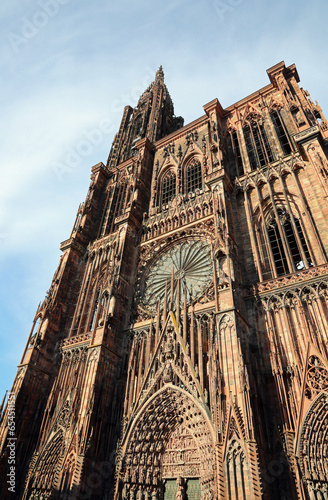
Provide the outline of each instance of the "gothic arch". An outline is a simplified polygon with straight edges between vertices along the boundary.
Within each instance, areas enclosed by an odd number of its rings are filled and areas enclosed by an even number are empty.
[[[58,477],[58,473],[61,461],[61,455],[64,444],[63,432],[60,429],[52,438],[44,448],[36,462],[32,470],[32,474],[30,480],[30,489],[27,498],[33,499],[35,498],[39,498],[39,493],[43,493],[49,495],[54,490]]]
[[[182,170],[184,171],[189,163],[194,159],[197,159],[202,165],[202,160],[203,156],[202,152],[198,145],[194,142],[193,143],[193,148],[191,149],[188,147],[185,154],[182,159]]]
[[[252,492],[252,487],[250,467],[247,459],[247,455],[241,444],[241,443],[235,433],[228,445],[225,462],[225,466],[227,481],[227,500],[233,500],[237,498],[244,500],[251,498]]]
[[[300,220],[301,219],[302,209],[299,208],[299,197],[293,193],[288,192],[288,201],[290,205],[291,210],[294,217]],[[261,206],[263,215],[266,223],[272,212],[273,208],[271,199],[269,194],[266,194],[261,201]],[[277,209],[282,208],[286,208],[286,203],[282,191],[278,191],[274,193],[274,199]],[[254,216],[255,226],[260,229],[262,221],[260,206],[259,201],[254,208]],[[264,182],[264,187],[266,184]]]
[[[214,449],[215,441],[215,434],[206,407],[187,391],[180,387],[168,383],[145,402],[131,422],[121,445],[120,486],[115,499],[130,498],[131,492],[141,491],[150,496],[146,498],[161,499],[163,480],[167,477],[174,477],[184,471],[187,477],[199,479],[203,492],[210,493],[209,498],[215,498],[217,489],[216,480],[216,466]],[[190,467],[184,468],[179,472],[179,464],[172,457],[171,472],[163,458],[167,446],[174,433],[187,434],[194,444],[195,457],[189,457]],[[197,462],[197,469],[191,465]]]
[[[161,207],[166,205],[170,200],[176,196],[177,192],[177,179],[178,181],[177,169],[174,165],[170,164],[171,165],[165,167],[160,173],[157,182],[157,193],[158,199],[157,204]]]
[[[197,189],[203,189],[203,179],[202,164],[201,160],[197,154],[192,154],[184,161],[182,169],[183,175],[183,191],[187,196],[190,192],[194,193]]]
[[[250,102],[246,107],[244,113],[244,115],[242,121],[242,127],[243,127],[248,123],[250,123],[254,121],[263,121],[264,118],[262,112],[256,107],[252,104]]]
[[[234,327],[234,322],[232,318],[229,314],[225,313],[219,318],[218,325],[218,331],[220,335],[222,335],[222,331],[226,331],[224,330],[228,328],[231,329]]]
[[[69,492],[72,486],[73,482],[73,478],[76,465],[76,460],[75,453],[71,451],[68,455],[62,468],[60,479],[60,485],[59,489],[61,493],[61,498],[69,499]]]
[[[298,447],[298,451],[300,467],[303,478],[310,500],[318,500],[323,498],[327,498],[328,488],[328,456],[327,452],[328,448],[328,392],[321,392],[313,402],[307,412],[302,425]]]
[[[304,222],[303,216],[298,204],[298,197],[289,193],[287,194],[288,198],[284,200],[284,195],[280,191],[274,194],[274,203],[271,199],[269,195],[260,200],[254,210],[254,219],[255,233],[260,251],[262,267],[263,273],[274,275],[274,269],[278,276],[280,275],[287,274],[313,266],[313,261],[312,250],[308,236],[309,228]]]

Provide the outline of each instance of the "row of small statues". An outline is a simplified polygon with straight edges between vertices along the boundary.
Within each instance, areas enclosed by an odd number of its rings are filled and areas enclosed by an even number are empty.
[[[159,490],[157,487],[153,489],[150,486],[146,487],[131,485],[125,483],[122,492],[122,500],[159,500]],[[179,476],[176,481],[177,483],[177,490],[175,500],[186,500],[184,480]]]

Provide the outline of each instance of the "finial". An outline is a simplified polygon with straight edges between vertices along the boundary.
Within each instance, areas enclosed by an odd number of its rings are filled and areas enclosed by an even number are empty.
[[[162,66],[162,64],[157,71],[156,73],[155,80],[156,83],[163,82],[164,82],[164,74]]]

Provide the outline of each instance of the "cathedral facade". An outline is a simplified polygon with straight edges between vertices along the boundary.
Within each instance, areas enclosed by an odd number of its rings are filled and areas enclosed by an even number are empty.
[[[244,500],[252,499],[315,500],[328,499],[328,160],[328,124],[319,105],[300,87],[297,68],[280,62],[266,71],[271,83],[223,110],[217,98],[204,106],[204,115],[184,127],[182,117],[176,117],[161,67],[135,107],[126,106],[106,164],[92,166],[91,183],[84,203],[80,204],[70,238],[61,244],[62,256],[44,301],[39,305],[8,401],[1,409],[0,446],[0,498],[40,499],[143,500]],[[11,432],[12,407],[15,411],[15,437]]]

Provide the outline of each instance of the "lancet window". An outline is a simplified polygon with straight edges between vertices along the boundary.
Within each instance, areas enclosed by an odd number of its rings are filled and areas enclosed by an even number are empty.
[[[186,171],[186,192],[188,193],[193,192],[197,189],[202,189],[203,184],[202,177],[202,172],[201,165],[199,161],[195,159],[193,159],[188,165]]]
[[[270,115],[279,141],[283,152],[286,155],[290,154],[292,150],[291,142],[286,128],[282,118],[278,110],[274,110]]]
[[[167,204],[176,194],[176,177],[175,173],[171,170],[169,170],[165,175],[162,181],[161,192],[161,202],[162,206]]]
[[[95,325],[95,323],[97,315],[99,303],[100,290],[98,289],[96,292],[96,294],[94,302],[92,307],[92,311],[89,328],[89,329],[87,330],[92,331]]]
[[[228,450],[226,464],[227,470],[228,496],[229,500],[240,499],[245,500],[250,497],[251,490],[249,482],[249,469],[245,454],[237,440],[233,439]]]
[[[230,134],[232,149],[236,163],[237,167],[237,175],[239,176],[244,174],[244,169],[241,152],[239,142],[238,136],[236,131],[232,131]]]
[[[61,498],[66,499],[68,499],[72,484],[75,465],[75,462],[73,458],[70,458],[70,459],[67,463],[62,474],[61,484],[60,486]]]
[[[277,209],[277,214],[272,213],[267,221],[267,230],[277,275],[281,275],[291,273],[297,270],[301,270],[309,267],[313,265],[311,259],[302,228],[299,220],[290,215],[285,208],[282,207]]]
[[[109,201],[105,215],[104,219],[103,228],[101,236],[108,234],[114,230],[115,222],[115,218],[119,216],[123,213],[126,204],[127,184],[125,181],[123,181],[115,187],[112,193],[111,199]]]
[[[257,121],[253,121],[245,126],[244,126],[243,130],[247,152],[250,164],[252,170],[262,167],[269,163],[274,161],[273,153],[272,152],[267,136],[263,123]]]

